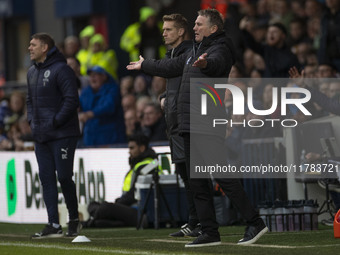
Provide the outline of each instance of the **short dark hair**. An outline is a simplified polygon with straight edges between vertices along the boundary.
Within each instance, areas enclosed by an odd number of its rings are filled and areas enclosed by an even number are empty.
[[[270,24],[269,27],[277,27],[279,29],[287,36],[287,30],[283,24],[279,22],[275,22],[277,23]]]
[[[135,134],[128,137],[128,142],[134,142],[139,146],[141,146],[144,145],[146,149],[147,148],[149,147],[149,138],[146,136],[142,134]]]
[[[35,33],[37,34],[33,34],[31,38],[34,39],[40,40],[43,43],[48,45],[48,51],[52,49],[55,45],[55,41],[53,39],[49,34],[45,33]]]
[[[147,103],[144,109],[147,107],[153,107],[156,112],[158,113],[162,113],[161,105],[157,102],[158,103],[154,102],[149,102],[151,103]]]
[[[209,18],[209,21],[211,25],[216,25],[218,29],[217,31],[222,31],[223,29],[223,17],[221,13],[215,9],[205,9],[203,10],[199,10],[198,13],[199,16],[204,16]]]
[[[174,22],[174,26],[179,29],[179,28],[183,28],[185,31],[184,35],[187,32],[188,28],[188,23],[187,19],[181,14],[175,13],[174,14],[166,15],[164,15],[162,19],[164,21],[162,22],[168,21],[172,21]]]
[[[324,65],[329,66],[327,67],[331,67],[332,71],[336,71],[337,69],[335,64],[328,60],[322,60],[319,62],[319,66]]]

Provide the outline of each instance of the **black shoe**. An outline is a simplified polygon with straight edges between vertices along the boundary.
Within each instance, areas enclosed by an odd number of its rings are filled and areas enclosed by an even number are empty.
[[[220,237],[218,235],[217,237],[213,236],[209,236],[208,234],[204,233],[203,234],[199,236],[192,242],[185,245],[186,248],[191,247],[198,247],[213,246],[220,245],[221,243]]]
[[[255,243],[260,237],[268,231],[268,229],[266,225],[264,223],[262,219],[258,221],[259,222],[255,225],[251,225],[246,228],[246,231],[243,238],[240,241],[239,239],[238,245],[246,245]]]
[[[169,234],[169,236],[174,237],[183,237],[191,233],[194,229],[193,227],[188,224],[184,224],[178,232],[176,232]]]
[[[73,237],[78,236],[80,231],[82,227],[81,222],[80,224],[79,220],[70,220],[68,224],[68,230],[66,234],[66,236],[71,237]]]
[[[40,233],[34,233],[36,234],[32,235],[32,239],[52,238],[58,238],[63,236],[63,234],[61,226],[60,226],[57,228],[53,227],[51,224],[47,224],[44,228]]]
[[[199,222],[194,229],[188,234],[185,236],[192,237],[197,237],[201,235],[202,235],[201,225]]]

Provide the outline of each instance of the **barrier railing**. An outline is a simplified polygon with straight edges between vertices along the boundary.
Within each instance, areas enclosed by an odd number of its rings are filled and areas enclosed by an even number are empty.
[[[247,166],[265,164],[269,164],[273,166],[283,164],[286,162],[286,155],[282,137],[276,137],[272,138],[248,139],[242,140],[242,165]],[[271,179],[245,178],[243,181],[244,188],[248,195],[254,206],[258,206],[261,202],[266,201],[273,202],[278,199],[283,200],[287,200],[287,194],[286,179]]]

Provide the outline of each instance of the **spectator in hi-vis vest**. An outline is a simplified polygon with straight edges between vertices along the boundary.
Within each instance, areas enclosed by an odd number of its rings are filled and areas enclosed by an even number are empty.
[[[139,21],[132,24],[127,27],[122,36],[120,41],[120,45],[121,49],[129,53],[130,61],[138,61],[140,54],[148,58],[163,58],[166,52],[166,48],[164,47],[163,42],[161,31],[162,29],[161,24],[157,23],[157,18],[155,10],[149,7],[142,7],[140,10],[140,16]]]
[[[141,170],[147,165],[153,161],[157,156],[154,150],[149,147],[149,139],[143,135],[134,135],[129,137],[128,142],[128,147],[130,156],[129,159],[130,170],[125,175],[123,183],[123,192],[121,196],[115,200],[115,203],[103,202],[104,203],[92,202],[88,208],[90,215],[90,219],[82,224],[85,227],[121,227],[125,226],[136,227],[138,219],[138,212],[135,205],[137,201],[134,196],[137,177],[141,174]]]

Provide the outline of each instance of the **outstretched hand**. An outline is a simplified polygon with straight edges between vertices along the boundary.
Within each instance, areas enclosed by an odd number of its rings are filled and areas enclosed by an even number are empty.
[[[290,76],[291,79],[301,78],[301,75],[295,66],[293,67],[291,67],[288,72]]]
[[[301,74],[300,74],[298,70],[295,66],[291,68],[290,68],[288,72],[290,77],[297,85],[301,87],[305,87],[304,78],[304,69]]]
[[[207,62],[206,58],[208,54],[206,53],[203,54],[194,62],[192,66],[195,67],[202,68],[200,69],[205,68],[206,68],[207,64]]]
[[[141,68],[141,66],[144,60],[144,59],[140,54],[139,59],[139,61],[134,62],[130,62],[130,64],[125,67],[129,70],[140,70]]]
[[[240,31],[241,30],[246,30],[250,32],[251,28],[251,22],[248,21],[250,21],[249,17],[245,16],[246,17],[242,18],[239,24]]]

